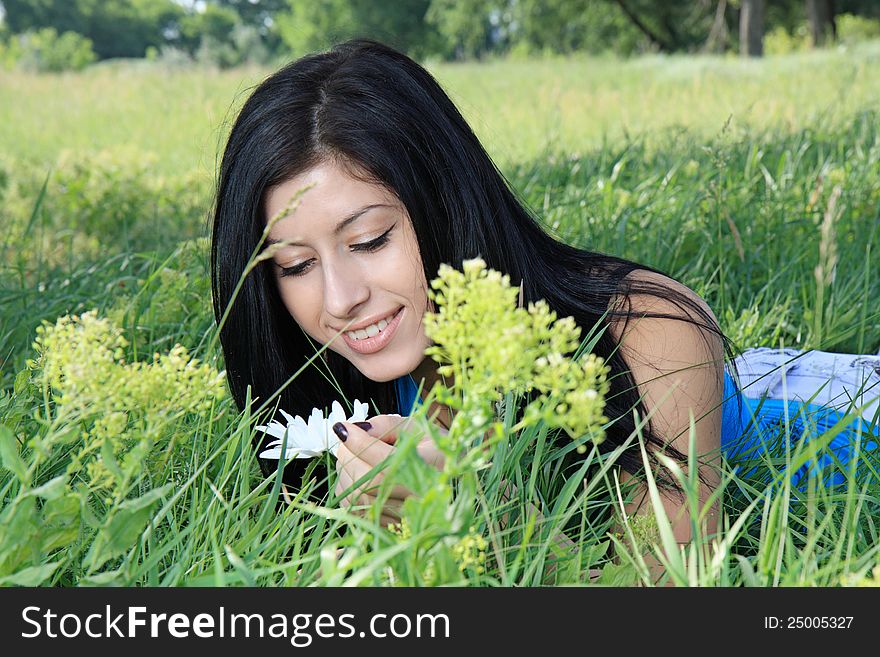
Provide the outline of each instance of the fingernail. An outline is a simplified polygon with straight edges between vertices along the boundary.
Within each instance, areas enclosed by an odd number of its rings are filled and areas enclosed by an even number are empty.
[[[352,423],[365,431],[369,431],[372,427],[372,423],[364,421],[363,421]]]
[[[337,435],[340,441],[345,442],[348,437],[348,433],[346,428],[341,422],[337,422],[332,427],[334,431]]]

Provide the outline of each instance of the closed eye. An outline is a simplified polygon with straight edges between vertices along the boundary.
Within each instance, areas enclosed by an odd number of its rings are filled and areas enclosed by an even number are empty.
[[[371,253],[377,251],[386,245],[389,241],[389,235],[396,225],[375,239],[368,242],[352,245],[351,248],[354,251]],[[279,266],[281,277],[292,276],[294,277],[303,275],[310,269],[310,265],[314,260],[313,258],[298,265],[291,267],[283,267]]]

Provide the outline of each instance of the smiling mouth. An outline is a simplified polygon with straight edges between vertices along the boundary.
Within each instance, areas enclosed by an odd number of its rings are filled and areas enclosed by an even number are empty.
[[[375,353],[381,350],[392,340],[401,321],[405,308],[401,307],[391,318],[387,323],[379,332],[367,337],[354,338],[347,333],[343,333],[343,338],[348,347],[357,353],[366,354],[370,354]]]
[[[345,331],[344,333],[354,340],[361,340],[378,335],[385,331],[388,327],[400,313],[403,307],[401,307],[384,318],[364,329],[359,329],[355,331]],[[378,328],[378,332],[372,332],[377,330]]]

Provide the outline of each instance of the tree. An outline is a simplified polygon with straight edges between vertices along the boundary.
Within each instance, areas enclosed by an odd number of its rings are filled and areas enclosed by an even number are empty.
[[[834,4],[838,15],[846,13],[862,16],[868,18],[875,18],[880,19],[880,3],[875,0],[838,0]]]
[[[480,56],[491,49],[491,14],[500,14],[504,7],[500,2],[493,3],[480,0],[432,0],[426,15],[426,21],[436,29],[441,36],[443,45],[443,55],[457,59],[467,59]]]
[[[231,8],[208,4],[202,12],[194,12],[183,17],[180,22],[180,31],[181,45],[192,54],[198,49],[204,39],[209,39],[219,44],[232,44],[232,31],[240,21],[238,14]]]
[[[807,17],[809,22],[813,45],[818,46],[824,45],[827,39],[836,40],[837,32],[835,18],[835,5],[834,0],[806,0],[806,9]]]
[[[431,0],[398,0],[394,2],[376,2],[372,0],[325,0],[321,2],[313,2],[309,0],[288,0],[289,11],[275,15],[279,33],[292,54],[299,55],[328,47],[337,42],[357,36],[375,38],[410,54],[415,57],[420,57],[435,51],[439,40],[435,29],[424,19]]]
[[[5,11],[5,21],[12,33],[21,33],[45,27],[54,27],[58,33],[69,31],[84,34],[87,28],[87,21],[81,0],[3,0],[2,4]]]
[[[646,24],[634,10],[623,0],[615,0],[626,16],[630,19],[637,28],[644,33],[651,43],[658,47],[662,51],[667,52],[671,52],[675,49],[673,44],[663,36]]]
[[[266,36],[270,27],[274,22],[274,15],[287,9],[288,5],[287,0],[209,0],[210,4],[234,10],[244,25],[250,25],[256,27],[261,35]]]
[[[44,28],[54,28],[58,33],[75,32],[91,40],[95,52],[99,58],[118,57],[143,57],[148,46],[158,47],[166,41],[166,34],[186,12],[182,7],[171,0],[3,0],[7,23],[13,32],[22,32]]]
[[[648,41],[643,33],[621,9],[617,3],[606,0],[518,0],[509,3],[509,9],[501,14],[510,18],[504,34],[512,47],[535,52],[571,53],[576,51],[599,52],[610,50],[626,54],[649,47]]]
[[[717,52],[722,53],[726,50],[729,38],[729,30],[726,18],[728,4],[727,0],[718,0],[711,29],[705,43],[704,50],[708,52]]]
[[[740,51],[742,56],[750,56],[759,57],[763,55],[764,15],[764,0],[742,0],[740,14]]]
[[[702,48],[712,30],[717,14],[717,8],[713,0],[700,0],[688,2],[657,2],[653,0],[613,0],[619,9],[645,36],[657,49],[664,52],[693,51]],[[609,0],[600,0],[603,4]],[[601,4],[595,0],[593,4]]]

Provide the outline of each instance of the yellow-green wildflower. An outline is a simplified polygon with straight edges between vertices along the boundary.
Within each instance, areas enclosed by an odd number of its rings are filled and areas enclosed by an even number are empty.
[[[586,354],[576,361],[564,356],[576,351],[580,344],[580,329],[572,317],[558,318],[543,299],[529,304],[527,310],[518,306],[518,288],[511,288],[508,276],[487,268],[481,257],[464,261],[461,272],[443,263],[428,293],[439,309],[437,313],[426,313],[424,321],[426,333],[435,343],[425,351],[439,363],[438,371],[441,375],[454,377],[454,386],[470,399],[496,399],[498,394],[530,392],[536,388],[542,395],[527,408],[523,421],[524,426],[543,419],[550,427],[564,429],[573,439],[588,434],[597,442],[605,436],[599,426],[608,420],[603,415],[604,399],[610,387],[607,381],[608,367],[595,354]],[[490,420],[480,411],[481,405],[473,402],[469,406],[483,419],[482,425]]]
[[[485,572],[486,553],[487,543],[483,536],[477,533],[474,527],[471,527],[468,534],[455,543],[452,548],[453,553],[461,571],[463,571],[470,567],[474,568],[475,572],[479,574]]]
[[[224,374],[190,357],[184,347],[177,345],[167,354],[154,354],[152,362],[125,363],[124,355],[128,342],[115,325],[92,312],[62,317],[53,326],[46,323],[38,328],[34,346],[38,357],[28,363],[38,380],[48,387],[58,415],[83,427],[81,448],[73,450],[68,473],[85,470],[90,486],[95,489],[107,489],[141,470],[169,423],[186,413],[205,413],[213,403],[225,395]]]

